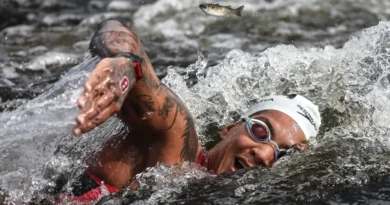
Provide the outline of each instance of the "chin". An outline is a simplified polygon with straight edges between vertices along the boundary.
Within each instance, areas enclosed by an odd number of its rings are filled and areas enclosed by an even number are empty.
[[[232,169],[232,163],[228,162],[233,160],[224,159],[220,160],[216,160],[215,158],[211,157],[209,159],[205,159],[209,162],[206,165],[208,170],[213,172],[214,173],[218,175],[223,174],[221,173],[233,172],[236,170]]]
[[[213,149],[209,151],[206,156],[206,166],[208,170],[218,175],[224,172],[225,170],[223,164],[225,160],[223,154],[221,154],[218,150],[214,149]]]
[[[233,152],[228,150],[231,150],[230,147],[223,146],[223,144],[219,144],[208,152],[206,156],[206,166],[208,170],[213,172],[218,175],[227,172],[233,172],[235,171],[234,166],[235,168],[234,164],[235,158]]]
[[[214,172],[218,175],[224,173],[229,173],[234,172],[238,170],[244,169],[248,169],[249,168],[239,157],[235,157],[233,156],[228,159],[225,158],[223,161],[221,161],[217,168],[213,169]]]

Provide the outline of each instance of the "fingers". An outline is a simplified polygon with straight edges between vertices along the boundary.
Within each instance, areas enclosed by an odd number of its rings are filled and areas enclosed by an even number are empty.
[[[77,124],[77,125],[73,131],[74,135],[78,136],[89,131],[93,129],[105,121],[115,113],[119,111],[119,107],[120,107],[117,102],[113,101],[111,101],[111,103],[102,110],[103,111],[98,112],[97,105],[93,105],[89,106],[87,110],[82,113],[76,118]],[[108,103],[103,100],[101,101],[102,105],[106,103]]]
[[[98,111],[99,112],[103,111],[106,107],[107,107],[113,102],[114,102],[115,95],[111,92],[107,92],[96,101],[96,108]]]
[[[115,113],[116,110],[114,108],[115,106],[113,102],[113,106],[108,107],[108,109],[106,109],[99,113],[94,120],[94,123],[98,125],[102,123],[106,120],[111,116],[112,116],[112,113]]]
[[[93,90],[94,89],[96,85],[100,83],[102,79],[107,76],[107,73],[105,72],[94,72],[96,73],[92,73],[90,77],[87,80],[84,87],[85,91],[85,92],[89,92]]]
[[[81,96],[78,103],[79,107],[83,109],[79,115],[76,118],[77,125],[73,132],[77,136],[82,134],[91,130],[106,120],[115,113],[119,111],[118,107],[120,107],[116,101],[116,96],[119,91],[115,86],[111,85],[106,89],[105,88],[104,94],[100,96],[97,96],[91,100],[88,96]]]
[[[78,107],[82,110],[76,118],[77,124],[73,130],[74,135],[78,136],[82,134],[91,130],[106,120],[115,113],[119,111],[122,103],[123,103],[124,96],[120,88],[121,83],[114,81],[118,78],[112,78],[111,73],[111,67],[115,66],[111,61],[111,59],[102,59],[99,63],[88,79],[85,84],[85,88],[83,94],[79,98],[77,102]]]
[[[79,98],[77,103],[79,108],[82,109],[88,101],[92,101],[95,98],[101,95],[103,95],[110,89],[110,85],[112,88],[112,83],[109,78],[107,78],[103,81],[96,85],[94,85],[94,88],[86,88],[84,92]],[[90,84],[88,85],[93,85],[91,84]],[[95,83],[94,81],[93,84]]]
[[[79,114],[76,119],[78,124],[83,125],[87,123],[92,119],[98,114],[98,111],[93,104],[89,104],[82,112],[82,113]]]
[[[89,131],[96,127],[95,123],[94,125],[93,122],[89,122],[88,124],[85,124],[74,129],[73,132],[74,135],[77,136],[81,135],[81,134]]]
[[[87,92],[92,91],[95,87],[97,85],[101,83],[103,81],[101,80],[106,80],[110,72],[110,60],[108,59],[103,59],[97,64],[95,69],[91,74],[87,80],[84,87],[86,93]]]
[[[88,101],[89,97],[84,94],[80,96],[77,102],[78,107],[81,109],[84,107],[85,107],[85,105]]]
[[[79,98],[77,102],[79,108],[82,109],[88,101],[90,101],[95,98],[95,97],[104,93],[104,89],[106,85],[110,79],[108,77],[110,70],[109,63],[106,59],[102,59],[97,65],[95,69],[90,75],[87,80],[84,86],[84,91],[82,95]]]

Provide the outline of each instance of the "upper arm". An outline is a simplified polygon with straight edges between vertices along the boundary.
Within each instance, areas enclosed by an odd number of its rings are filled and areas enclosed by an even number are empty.
[[[180,161],[195,161],[198,148],[198,137],[196,133],[194,121],[191,114],[183,101],[159,80],[155,74],[154,70],[148,58],[145,53],[143,60],[144,77],[138,81],[126,100],[122,112],[123,117],[133,126],[143,129],[155,132],[156,139],[162,142],[164,146],[170,149],[163,152],[170,156],[174,156],[170,153],[180,153]]]
[[[198,148],[198,138],[196,133],[194,121],[189,111],[183,102],[168,88],[161,84],[155,91],[146,88],[140,82],[140,88],[132,90],[127,100],[125,101],[124,108],[121,112],[123,119],[129,123],[133,127],[137,127],[137,129],[144,130],[155,133],[155,140],[160,141],[167,150],[163,152],[171,157],[172,153],[180,153],[180,161],[195,161]]]

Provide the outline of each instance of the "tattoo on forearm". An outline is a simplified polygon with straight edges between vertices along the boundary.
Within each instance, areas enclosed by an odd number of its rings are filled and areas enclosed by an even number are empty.
[[[135,45],[134,43],[130,43],[127,39],[113,39],[115,40],[111,40],[108,42],[111,46],[119,48],[120,47],[124,44],[130,45],[132,47],[132,51],[133,53],[136,49]]]
[[[154,91],[158,90],[161,85],[162,84],[156,84],[151,82],[149,74],[146,72],[144,72],[143,78],[141,79],[142,85],[141,83],[142,87],[143,87],[148,90],[152,92],[156,92]]]
[[[158,111],[158,115],[162,117],[165,121],[168,117],[169,113],[170,112],[172,111],[175,104],[172,100],[170,96],[167,96],[164,101],[164,102],[161,109],[159,106]]]
[[[129,103],[132,109],[136,115],[140,118],[142,118],[144,114],[143,110],[141,106],[138,102],[134,101],[130,101]]]
[[[148,95],[139,95],[135,98],[131,99],[128,104],[137,116],[141,118],[145,115],[145,112],[154,110],[157,112],[157,116],[161,118],[166,121],[169,119],[169,123],[166,128],[163,128],[164,131],[168,131],[172,129],[177,123],[178,119],[183,119],[178,117],[183,116],[185,122],[183,133],[178,133],[181,137],[183,141],[183,145],[180,154],[180,159],[183,161],[189,161],[194,162],[195,160],[198,148],[198,140],[195,128],[194,121],[191,115],[188,110],[178,96],[175,95],[170,89],[163,86],[164,87],[159,88],[159,93],[165,95],[165,97],[162,105],[155,109],[155,103],[152,97]],[[173,113],[174,111],[174,116],[169,116]]]
[[[165,89],[165,85],[164,84],[160,84],[162,85],[157,89],[156,94],[158,96],[159,96],[163,93],[165,93],[163,92],[167,89]]]
[[[143,118],[146,112],[155,112],[156,110],[154,106],[154,102],[152,97],[149,95],[139,95],[135,98],[130,98],[128,104],[129,104],[131,108],[138,117]]]
[[[179,111],[177,110],[176,109],[174,117],[171,124],[163,131],[168,131],[169,130],[173,127],[176,122],[176,121]]]
[[[153,68],[150,61],[144,51],[143,54],[143,59],[142,63],[144,68],[147,68],[143,70],[144,74],[140,85],[151,92],[157,92],[162,87],[162,83],[160,81],[156,76]]]
[[[137,55],[141,55],[141,53],[137,53],[137,46],[139,43],[139,39],[132,31],[128,30],[126,31],[112,31],[96,32],[93,37],[91,41],[90,50],[92,54],[96,54],[102,57],[110,57],[122,51],[128,51],[136,54]]]
[[[191,115],[184,105],[184,104],[176,94],[171,91],[167,88],[168,89],[164,89],[166,93],[166,98],[163,107],[171,107],[171,109],[159,109],[159,111],[168,111],[167,114],[173,109],[173,105],[171,106],[167,106],[171,103],[174,104],[176,108],[174,117],[170,126],[166,130],[171,129],[176,122],[177,117],[179,114],[185,117],[185,122],[186,120],[184,132],[182,136],[183,142],[183,147],[181,151],[180,156],[182,161],[194,161],[197,153],[198,147],[198,140],[193,119]]]
[[[184,132],[182,136],[183,142],[183,147],[180,154],[182,160],[185,161],[189,161],[194,162],[195,160],[198,148],[198,140],[194,124],[194,122],[190,113],[185,113],[186,117],[185,118],[186,124]]]
[[[121,40],[125,43],[130,43],[127,39],[127,38],[131,38],[135,40],[135,42],[139,42],[139,40],[137,36],[129,31],[125,32],[126,31],[104,31],[106,32],[102,32],[98,33],[98,36],[103,36],[101,37],[105,40]],[[134,42],[133,45],[135,45]]]
[[[140,95],[138,96],[137,97],[138,101],[142,102],[146,107],[148,110],[148,111],[152,112],[156,111],[154,107],[154,103],[153,98],[149,95]]]

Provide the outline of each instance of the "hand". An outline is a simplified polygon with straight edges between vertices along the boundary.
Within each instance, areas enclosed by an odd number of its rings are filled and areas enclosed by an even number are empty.
[[[83,94],[78,98],[78,107],[82,110],[76,118],[77,124],[73,130],[74,135],[78,136],[91,130],[102,123],[114,114],[119,112],[126,97],[130,89],[132,88],[136,81],[133,65],[130,59],[122,57],[116,58],[105,58],[98,63],[94,71],[90,75],[86,81]]]

